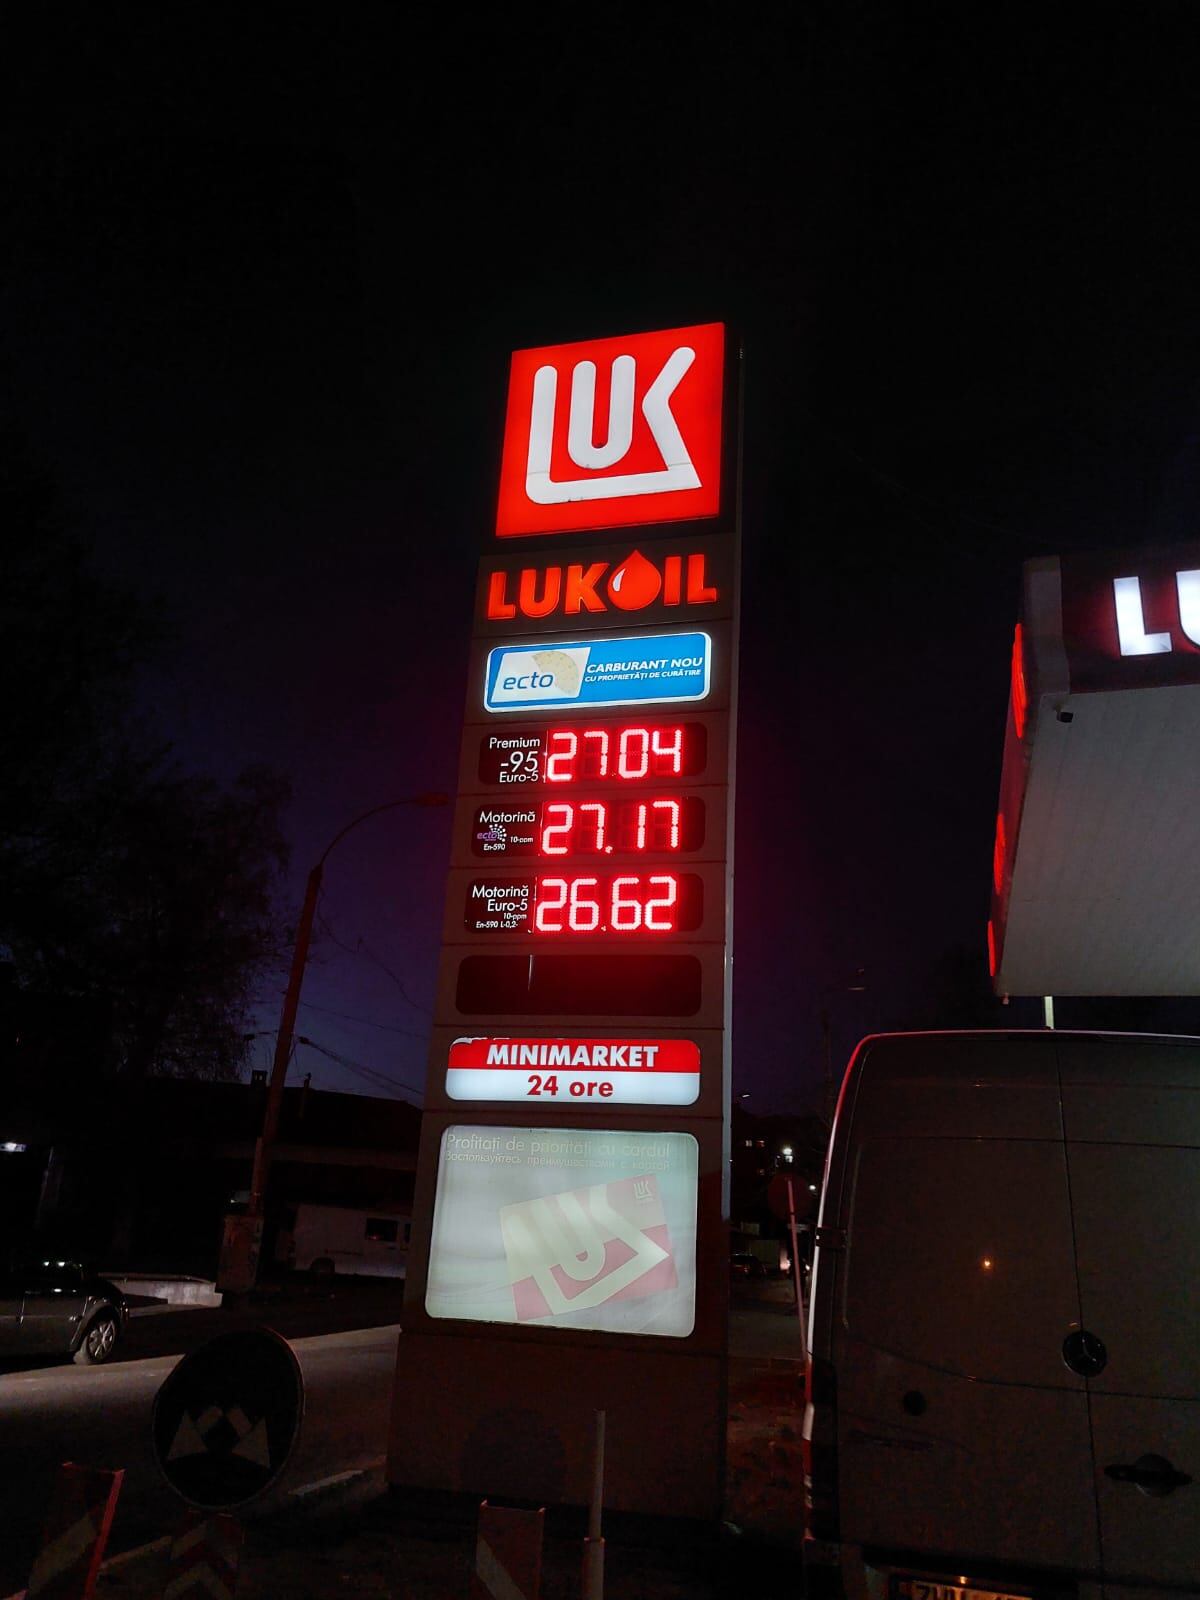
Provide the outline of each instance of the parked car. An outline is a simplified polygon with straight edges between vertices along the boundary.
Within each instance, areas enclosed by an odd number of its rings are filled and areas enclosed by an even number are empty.
[[[383,1207],[371,1210],[303,1202],[297,1204],[290,1228],[281,1230],[275,1258],[296,1271],[306,1271],[315,1278],[330,1278],[333,1274],[405,1278],[411,1222],[409,1215]]]
[[[895,1035],[865,1039],[849,1064],[835,1117],[816,1238],[804,1431],[807,1593],[811,1598],[985,1600],[1014,1595],[1157,1600],[1196,1595],[1200,1566],[1200,1039],[1045,1032]]]
[[[78,1260],[19,1256],[0,1266],[0,1359],[60,1354],[73,1356],[77,1364],[99,1365],[112,1357],[126,1329],[130,1308],[119,1287],[93,1274]]]
[[[731,1257],[731,1273],[734,1278],[751,1278],[762,1279],[768,1276],[767,1269],[762,1260],[756,1255],[750,1252],[734,1252]]]

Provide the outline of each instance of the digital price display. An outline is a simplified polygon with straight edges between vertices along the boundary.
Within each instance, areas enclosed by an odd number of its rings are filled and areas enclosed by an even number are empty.
[[[705,803],[698,796],[660,795],[637,798],[535,801],[526,806],[489,803],[475,809],[470,844],[475,856],[500,858],[633,855],[693,852],[703,846],[705,833]]]
[[[630,724],[616,722],[484,734],[480,743],[478,773],[480,782],[498,786],[521,786],[530,784],[567,785],[577,783],[642,782],[694,776],[704,771],[707,761],[707,731],[703,723],[641,722]]]
[[[703,892],[699,876],[666,871],[641,873],[540,875],[534,878],[475,880],[467,886],[463,923],[469,932],[604,935],[640,934],[662,935],[695,930],[702,920]]]

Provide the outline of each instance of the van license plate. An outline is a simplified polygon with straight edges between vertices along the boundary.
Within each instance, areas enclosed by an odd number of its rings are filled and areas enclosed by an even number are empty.
[[[891,1600],[1030,1600],[1029,1595],[970,1584],[957,1584],[893,1575],[891,1582]]]

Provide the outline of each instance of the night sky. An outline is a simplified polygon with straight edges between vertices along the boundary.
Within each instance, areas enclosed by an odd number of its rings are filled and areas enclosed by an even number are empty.
[[[86,11],[22,39],[7,65],[0,382],[100,566],[166,607],[173,643],[143,698],[188,765],[226,780],[252,761],[292,775],[293,901],[324,844],[358,811],[416,790],[454,789],[475,561],[493,519],[508,352],[517,347],[722,318],[740,328],[746,347],[744,588],[737,843],[735,1085],[762,1111],[811,1105],[821,1071],[820,1008],[830,1006],[837,1057],[872,1027],[1037,1021],[1034,1002],[989,1007],[984,937],[1011,642],[1024,558],[1194,538],[1198,425],[1197,8],[1162,3],[1116,10],[847,4],[532,11],[352,7],[220,14]],[[331,857],[301,1018],[293,1076],[327,1088],[396,1093],[423,1084],[450,813],[400,810],[365,825]],[[279,997],[266,995],[261,1028],[274,1027]],[[861,966],[867,992],[839,993]]]

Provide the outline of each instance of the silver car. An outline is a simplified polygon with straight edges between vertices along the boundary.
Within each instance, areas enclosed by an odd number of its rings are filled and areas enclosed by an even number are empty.
[[[79,1261],[57,1258],[43,1259],[36,1256],[0,1264],[0,1359],[68,1355],[81,1365],[101,1364],[111,1358],[127,1326],[129,1310],[125,1296],[113,1283],[90,1274]]]

